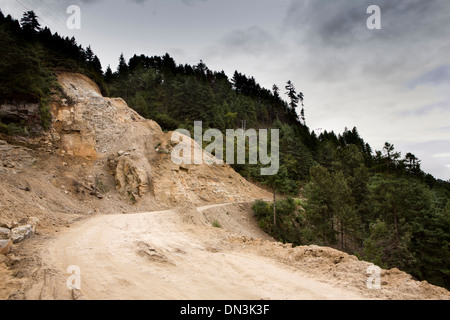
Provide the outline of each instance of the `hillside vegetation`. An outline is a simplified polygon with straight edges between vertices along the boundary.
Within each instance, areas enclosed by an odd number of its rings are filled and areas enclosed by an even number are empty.
[[[220,130],[242,128],[271,128],[280,130],[280,170],[276,176],[260,176],[261,165],[233,165],[234,169],[247,179],[274,189],[279,193],[303,200],[288,199],[277,202],[277,219],[274,225],[272,204],[257,202],[254,209],[262,228],[277,239],[297,245],[315,244],[333,247],[358,256],[386,268],[397,267],[421,279],[450,289],[450,183],[439,180],[422,171],[419,159],[410,152],[403,156],[390,143],[386,143],[383,150],[374,151],[359,134],[357,128],[349,129],[340,134],[325,131],[318,136],[307,127],[307,95],[297,91],[293,83],[275,85],[270,90],[260,86],[255,79],[236,71],[231,79],[223,72],[212,71],[201,61],[195,66],[177,64],[170,55],[156,56],[135,55],[128,61],[121,55],[116,72],[109,67],[104,74],[98,58],[89,47],[84,50],[74,39],[64,38],[27,20],[19,22],[0,13],[0,102],[19,98],[40,103],[42,126],[47,128],[51,121],[47,104],[52,93],[59,92],[55,77],[58,72],[80,72],[95,80],[105,95],[122,98],[142,116],[156,121],[166,131],[182,128],[193,130],[194,121],[203,121],[203,129],[215,128]],[[25,123],[3,123],[0,118],[0,131],[4,134],[28,134]]]

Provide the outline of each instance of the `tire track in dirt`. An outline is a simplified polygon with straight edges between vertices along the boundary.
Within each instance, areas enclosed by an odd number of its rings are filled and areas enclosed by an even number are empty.
[[[81,286],[80,295],[88,300],[105,299],[136,300],[145,299],[184,300],[209,300],[310,299],[365,299],[358,294],[320,282],[292,267],[275,260],[255,254],[240,252],[238,248],[231,249],[224,244],[224,231],[209,227],[194,228],[183,221],[176,210],[126,215],[98,216],[83,222],[66,231],[50,243],[43,257],[45,263],[64,273],[68,266],[75,265],[81,269]],[[199,212],[225,205],[215,205],[198,209]],[[219,250],[209,250],[212,244]],[[223,252],[219,248],[226,248]]]

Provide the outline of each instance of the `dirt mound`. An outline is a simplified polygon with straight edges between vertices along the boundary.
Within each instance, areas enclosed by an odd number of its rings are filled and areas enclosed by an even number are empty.
[[[292,248],[292,244],[285,244],[245,237],[230,238],[232,243],[242,246],[243,250],[276,259],[285,264],[293,266],[319,280],[339,287],[355,290],[362,296],[372,299],[405,300],[450,300],[450,292],[443,288],[432,285],[425,281],[421,282],[417,281],[407,274],[397,269],[384,270],[375,266],[370,262],[359,261],[357,257],[328,247],[310,246],[304,246]],[[368,280],[372,278],[374,268],[379,270],[380,280],[380,287],[368,286]]]

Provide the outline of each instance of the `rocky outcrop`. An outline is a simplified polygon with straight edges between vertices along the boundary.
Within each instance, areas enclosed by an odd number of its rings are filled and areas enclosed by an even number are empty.
[[[98,87],[93,81],[84,76],[76,74],[61,74],[58,79],[64,93],[65,98],[55,97],[52,107],[52,112],[54,119],[52,134],[54,141],[59,142],[60,148],[65,154],[69,155],[95,158],[100,155],[109,153],[115,149],[115,143],[120,141],[128,131],[127,125],[141,119],[139,115],[131,109],[127,107],[125,102],[121,98],[109,99],[102,96]]]
[[[54,145],[58,145],[61,155],[83,157],[107,163],[109,172],[114,178],[117,191],[129,202],[136,203],[145,198],[151,198],[164,207],[172,207],[187,203],[198,205],[248,200],[256,197],[263,198],[270,195],[246,181],[228,165],[177,165],[172,162],[171,151],[178,144],[171,141],[172,132],[164,133],[156,122],[144,118],[128,107],[124,100],[103,97],[95,83],[86,77],[78,74],[61,74],[58,79],[63,91],[62,96],[55,97],[51,110],[54,117],[51,133]],[[197,148],[201,148],[188,138],[184,143],[191,143]]]
[[[37,232],[37,228],[39,224],[39,219],[35,217],[27,217],[29,218],[25,218],[20,221],[19,220],[19,225],[26,226],[32,226],[32,232],[35,233]]]
[[[41,124],[40,109],[39,103],[35,102],[31,102],[23,100],[19,100],[11,99],[13,100],[5,101],[0,103],[0,120],[4,123],[26,123],[28,128],[33,132],[42,132],[43,129]]]
[[[10,239],[14,244],[16,244],[23,241],[24,240],[29,238],[34,234],[33,229],[34,231],[34,226],[30,225],[23,225],[25,226],[20,226],[11,230]]]
[[[128,196],[131,201],[134,202],[140,199],[150,192],[151,180],[149,174],[151,171],[148,161],[144,161],[135,157],[131,157],[127,155],[123,155],[114,161],[110,161],[110,165],[114,168],[114,176],[116,181],[117,189],[123,196]]]
[[[4,241],[10,241],[15,244],[19,243],[26,239],[30,238],[34,234],[36,234],[39,223],[39,219],[35,217],[29,217],[25,218],[18,222],[13,222],[10,227],[5,224],[1,224],[0,231],[0,239],[5,247],[8,243]]]

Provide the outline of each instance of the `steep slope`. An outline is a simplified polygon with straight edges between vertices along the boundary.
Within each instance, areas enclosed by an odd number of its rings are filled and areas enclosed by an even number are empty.
[[[61,92],[55,93],[51,109],[54,123],[46,136],[35,138],[11,138],[7,141],[0,141],[0,179],[0,223],[9,226],[22,219],[33,216],[40,219],[37,236],[15,245],[7,257],[0,255],[0,299],[149,299],[377,299],[450,299],[449,291],[413,279],[398,270],[381,270],[381,290],[369,290],[366,286],[368,263],[333,249],[312,246],[295,248],[277,243],[258,228],[248,203],[259,198],[271,198],[270,194],[249,183],[226,165],[177,166],[171,160],[170,153],[175,144],[171,142],[172,133],[164,133],[155,122],[144,119],[128,107],[122,99],[110,99],[102,97],[98,88],[90,79],[78,74],[60,74]],[[71,264],[83,269],[82,287],[80,291],[67,289],[67,269]],[[214,221],[223,228],[212,228]]]
[[[41,260],[34,247],[33,240],[39,248],[45,238],[55,236],[63,228],[69,227],[76,221],[88,218],[99,213],[105,214],[142,212],[167,209],[182,205],[203,205],[268,197],[267,193],[249,183],[227,166],[174,166],[168,153],[173,146],[170,133],[164,133],[155,122],[144,119],[127,106],[123,99],[109,99],[102,97],[96,84],[85,76],[78,74],[61,74],[58,79],[61,87],[59,91],[54,93],[51,106],[52,122],[50,130],[40,137],[0,136],[0,226],[10,227],[29,217],[37,217],[40,221],[37,231],[38,237],[14,245],[8,257],[0,255],[0,297],[4,298],[19,290],[33,275]],[[33,261],[32,267],[28,267],[29,260]]]
[[[159,203],[169,207],[179,204],[191,203],[195,205],[239,201],[268,196],[268,194],[249,183],[227,165],[203,165],[179,166],[172,163],[170,153],[175,144],[171,142],[172,133],[163,133],[160,127],[153,121],[144,119],[126,105],[122,99],[108,99],[102,97],[98,88],[93,82],[84,76],[76,74],[60,74],[59,79],[65,99],[55,101],[52,108],[56,118],[53,128],[52,135],[54,142],[60,145],[61,154],[84,157],[109,165],[110,172],[115,178],[117,189],[124,197],[133,202],[139,201],[145,198],[156,198]],[[201,147],[192,142],[196,149]]]

